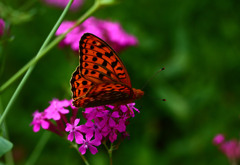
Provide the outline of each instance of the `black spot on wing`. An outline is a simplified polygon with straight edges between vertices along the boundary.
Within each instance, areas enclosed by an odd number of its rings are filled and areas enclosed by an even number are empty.
[[[99,75],[100,80],[101,79],[102,80],[104,76],[101,72]]]
[[[97,58],[95,57],[92,58],[93,61],[97,61]]]
[[[114,54],[111,52],[110,53],[106,52],[105,51],[105,55],[109,58]]]
[[[102,53],[98,52],[96,53],[97,57],[102,58]]]
[[[95,64],[93,67],[94,69],[98,69],[99,68],[98,65]]]
[[[84,75],[88,74],[89,71],[87,70],[86,69],[84,74],[86,74]]]
[[[82,81],[82,84],[85,85],[87,84],[87,81]]]
[[[119,67],[115,70],[123,70],[123,68],[121,67]]]
[[[114,69],[115,68],[118,62],[118,60],[116,60],[116,61],[111,63],[111,65]]]
[[[102,64],[102,66],[106,67],[107,65],[107,61],[105,59]]]
[[[109,71],[107,71],[107,75],[110,76],[111,76],[111,72]]]

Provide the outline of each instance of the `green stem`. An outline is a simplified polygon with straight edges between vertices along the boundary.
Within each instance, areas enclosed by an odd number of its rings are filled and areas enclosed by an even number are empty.
[[[28,159],[25,164],[28,165],[32,165],[36,164],[37,159],[41,153],[46,144],[50,137],[51,134],[52,133],[47,131],[45,132],[44,133],[40,139],[37,145],[36,146]]]
[[[33,60],[30,61],[31,63],[32,64],[27,67],[24,67],[11,78],[9,82],[8,80],[3,86],[3,88],[5,84],[8,84],[5,88],[13,82],[19,77],[28,69],[27,73],[24,76],[22,80],[15,91],[9,102],[2,115],[0,119],[0,126],[2,125],[3,121],[8,113],[9,111],[9,110],[13,104],[13,103],[19,94],[23,86],[30,75],[33,69],[34,69],[34,64],[38,61],[32,62]],[[46,46],[50,41],[50,40],[54,35],[56,31],[60,25],[63,20],[63,19],[70,7],[73,1],[74,0],[70,0],[60,17],[57,22],[54,26],[50,33],[44,42],[39,51],[34,59],[39,59],[39,56],[40,58],[42,52],[44,52],[44,49]],[[25,70],[22,69],[25,68]],[[29,69],[27,68],[30,67]],[[0,92],[1,94],[1,89]]]
[[[112,154],[113,148],[113,144],[112,142],[109,150],[108,149],[109,157],[109,164],[112,165],[113,164],[112,161]]]
[[[103,143],[105,147],[108,152],[109,158],[109,164],[112,165],[113,164],[112,161],[112,154],[113,148],[113,144],[112,142],[110,148],[108,148],[108,145],[107,147],[106,142],[103,142]]]
[[[0,87],[0,93],[2,92],[14,82],[25,72],[26,72],[28,68],[36,63],[50,50],[55,46],[71,31],[85,20],[92,14],[100,7],[100,4],[98,0],[96,0],[93,6],[82,16],[77,20],[75,24],[64,33],[60,35],[56,38],[45,48],[40,52],[39,52],[37,56],[30,61],[16,73],[5,83]]]
[[[76,150],[79,154],[83,160],[85,164],[86,165],[90,165],[84,156],[85,155],[82,155],[79,151],[77,144],[71,143],[71,145],[72,145],[75,150],[76,148]]]
[[[5,109],[3,114],[0,119],[0,127],[2,123],[7,114],[8,114],[9,110],[13,104],[13,103],[17,97],[26,81],[28,78],[34,67],[34,64],[40,60],[44,55],[61,41],[67,34],[68,33],[77,26],[85,20],[94,12],[100,7],[100,4],[98,0],[96,0],[94,4],[83,16],[78,19],[73,27],[72,27],[66,32],[58,37],[54,40],[45,48],[44,49],[45,45],[47,44],[44,44],[44,47],[42,45],[43,50],[41,49],[39,50],[41,50],[34,59],[33,59],[29,62],[12,77],[4,84],[0,87],[0,93],[4,90],[12,83],[18,78],[29,68],[28,72],[27,72],[18,86],[16,90],[10,100],[6,108]],[[50,34],[54,34],[56,32],[54,32]],[[66,6],[65,10],[67,8]]]
[[[73,1],[74,0],[70,0],[68,4],[61,15],[58,20],[49,34],[41,47],[36,56],[23,67],[5,83],[0,87],[0,94],[3,91],[24,73],[27,71],[28,68],[30,69],[28,70],[30,73],[27,74],[29,74],[31,73],[31,70],[33,70],[34,66],[33,65],[42,57],[42,53],[47,44],[49,43],[51,39],[54,35],[60,25],[63,20],[63,19],[70,7]],[[26,77],[27,73],[25,75]],[[46,55],[46,52],[45,53]]]
[[[13,156],[11,151],[7,152],[4,156],[5,156],[5,160],[7,165],[14,165],[14,161]],[[4,121],[2,127],[3,132],[2,136],[3,134],[3,138],[4,137],[7,139],[9,139],[8,131],[6,125],[6,124]],[[2,114],[3,110],[2,99],[0,94],[0,114]]]

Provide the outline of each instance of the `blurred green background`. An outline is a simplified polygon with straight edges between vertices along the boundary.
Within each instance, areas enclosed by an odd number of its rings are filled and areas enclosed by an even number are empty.
[[[135,164],[142,165],[150,164],[171,165],[200,165],[205,164],[228,165],[228,160],[212,143],[213,137],[218,133],[224,133],[229,138],[239,138],[240,78],[240,17],[239,2],[235,0],[204,0],[200,1],[184,0],[142,0],[134,1],[124,0],[113,6],[107,7],[97,11],[94,16],[101,19],[106,19],[119,22],[127,32],[136,36],[140,45],[123,50],[120,55],[130,75],[133,87],[141,88],[158,69],[165,67],[165,71],[159,73],[148,85],[144,90],[145,94],[143,98],[136,101],[136,106],[140,109],[141,113],[131,120],[127,128],[131,136],[129,140],[124,140],[117,151],[113,151],[113,164],[118,165],[124,164],[129,165]],[[70,99],[71,95],[69,82],[72,73],[78,64],[78,58],[69,48],[63,49],[55,47],[37,65],[7,117],[6,121],[10,136],[10,140],[14,143],[13,151],[17,164],[23,164],[29,156],[40,138],[45,131],[34,133],[29,125],[32,120],[32,114],[36,109],[43,111],[53,98]],[[13,41],[4,46],[2,54],[6,56],[5,68],[0,83],[2,84],[7,80],[31,59],[37,52],[61,13],[62,10],[47,6],[39,1],[24,6],[32,0],[3,0],[4,4],[11,7],[13,12],[20,11],[26,14],[22,22],[18,24],[11,24],[10,33],[14,37]],[[53,133],[36,164],[67,165],[78,165],[83,163],[77,152],[73,149],[62,139]],[[102,145],[97,154],[92,156],[88,150],[86,156],[91,164],[101,165],[108,164],[108,155]],[[93,4],[93,0],[85,0],[83,7],[78,11],[67,15],[66,19],[75,20]],[[3,106],[5,107],[18,84],[20,79],[2,94]],[[168,100],[165,102],[160,100],[164,98]],[[16,16],[22,16],[18,12]]]

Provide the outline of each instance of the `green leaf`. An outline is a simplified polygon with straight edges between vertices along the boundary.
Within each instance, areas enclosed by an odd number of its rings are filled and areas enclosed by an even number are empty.
[[[0,162],[0,165],[6,165],[2,162]]]
[[[10,150],[11,150],[11,149],[13,146],[13,144],[9,141],[6,139],[2,137],[0,137],[0,157]]]
[[[28,11],[26,12],[14,9],[9,6],[7,6],[0,2],[0,17],[7,20],[8,23],[15,24],[19,24],[30,21],[33,17],[33,15],[37,12],[34,10]]]

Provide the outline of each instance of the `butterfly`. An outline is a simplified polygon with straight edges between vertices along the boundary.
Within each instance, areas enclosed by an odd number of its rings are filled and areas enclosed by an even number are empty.
[[[82,107],[84,108],[110,104],[113,105],[122,105],[134,102],[137,99],[143,96],[144,92],[139,89],[132,88],[130,78],[126,69],[121,60],[117,54],[106,42],[94,35],[90,33],[85,33],[81,38],[79,43],[79,47],[80,57],[79,55],[80,64],[73,73],[70,81],[73,101],[73,105],[76,107]]]

